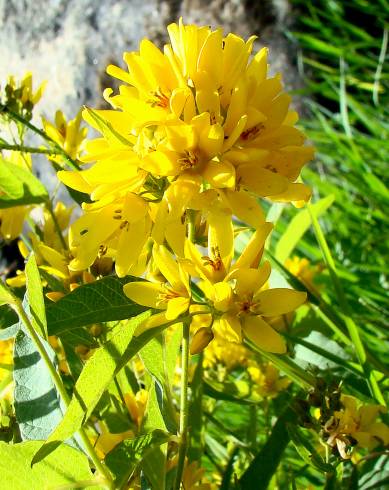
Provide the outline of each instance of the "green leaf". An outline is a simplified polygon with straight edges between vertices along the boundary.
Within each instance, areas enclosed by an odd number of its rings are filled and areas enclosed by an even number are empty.
[[[85,483],[90,480],[92,484],[93,475],[89,467],[87,457],[82,453],[64,444],[59,450],[57,454],[49,456],[45,461],[31,468],[30,462],[33,455],[42,443],[34,440],[17,444],[7,444],[0,441],[0,451],[1,471],[0,490],[40,490],[47,488],[56,488],[62,485],[72,485],[68,488],[75,488],[74,484],[79,481],[86,481],[81,488],[92,488],[96,489],[100,487],[89,487]]]
[[[122,320],[136,316],[146,310],[146,308],[136,304],[129,299],[123,292],[123,285],[135,279],[131,277],[119,278],[112,276],[108,276],[93,283],[82,285],[55,303],[50,303],[46,311],[49,335],[60,335],[67,332],[89,324],[118,320]]]
[[[21,328],[15,337],[14,350],[14,367],[13,376],[15,384],[14,395],[15,411],[21,434],[23,440],[45,440],[62,419],[63,415],[60,405],[60,400],[50,374],[34,343]],[[56,366],[56,357],[54,351],[46,341],[41,340],[52,363]]]
[[[150,451],[166,443],[171,439],[171,435],[165,431],[157,429],[133,439],[128,439],[122,442],[113,449],[106,457],[105,462],[115,477],[116,482],[120,482],[118,486],[120,488],[131,475],[141,461],[148,457]]]
[[[31,253],[25,268],[26,278],[27,294],[29,306],[31,322],[36,332],[43,338],[47,340],[48,337],[44,299],[41,281],[36,259],[34,253]]]
[[[282,236],[278,242],[276,247],[275,254],[276,259],[282,263],[287,259],[304,234],[309,228],[311,224],[311,219],[307,209],[302,209],[298,214],[293,217]],[[331,205],[334,201],[335,197],[334,195],[329,195],[312,205],[312,209],[317,217],[325,212]]]
[[[162,398],[160,407],[166,426],[170,432],[176,432],[177,428],[176,413],[172,401],[172,385],[177,359],[177,355],[181,340],[182,332],[180,328],[175,328],[174,333],[170,337],[167,343],[165,331],[159,336],[155,337],[148,343],[145,346],[140,353],[143,362],[147,370],[155,379],[158,383]]]
[[[290,437],[286,427],[286,422],[292,422],[296,416],[293,410],[288,406],[283,413],[279,417],[273,428],[271,433],[262,449],[255,457],[243,474],[239,482],[243,490],[263,490],[267,489],[272,478],[277,469],[285,449],[289,442]]]
[[[34,457],[34,462],[38,462],[57,448],[62,442],[70,437],[85,424],[96,405],[114,377],[141,348],[155,335],[159,333],[157,328],[148,330],[138,337],[133,337],[134,330],[151,314],[148,310],[120,326],[110,339],[103,346],[96,350],[92,356],[87,362],[76,383],[73,396],[63,419],[42,447]]]
[[[318,470],[325,473],[335,473],[335,469],[329,463],[325,463],[322,458],[317,452],[310,442],[307,436],[303,432],[302,430],[295,426],[291,423],[287,423],[287,430],[292,441],[295,446],[297,451],[304,461]]]
[[[5,285],[3,281],[0,279],[0,306],[3,305],[11,305],[15,303],[15,299],[12,293],[9,288]]]
[[[8,208],[21,205],[38,204],[48,200],[48,195],[46,190],[42,183],[28,170],[5,160],[0,157],[0,208]]]

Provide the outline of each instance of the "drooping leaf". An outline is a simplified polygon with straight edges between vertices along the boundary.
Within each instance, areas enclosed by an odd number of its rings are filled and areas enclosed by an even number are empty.
[[[280,263],[284,263],[300,240],[301,238],[311,225],[311,219],[307,209],[303,209],[291,220],[286,230],[278,242],[276,247],[275,256]],[[335,197],[334,195],[329,195],[312,205],[312,210],[316,216],[319,216],[327,210],[334,201]]]
[[[31,253],[27,262],[25,269],[26,277],[27,295],[28,299],[31,322],[35,330],[42,338],[47,340],[48,337],[44,299],[39,271],[34,253]]]
[[[110,340],[97,350],[87,362],[75,386],[72,399],[63,419],[42,447],[34,457],[34,462],[38,462],[53,451],[65,440],[70,437],[82,427],[114,377],[142,347],[156,335],[162,331],[164,327],[155,328],[147,330],[137,337],[132,336],[138,325],[151,315],[149,311],[139,315],[120,327]]]
[[[144,435],[142,435],[133,439],[128,439],[122,442],[113,449],[106,457],[105,461],[108,467],[115,476],[115,480],[121,484],[124,484],[123,478],[129,478],[136,467],[143,459],[148,458],[150,451],[167,442],[171,439],[171,434],[159,429],[156,429]]]
[[[62,446],[55,455],[49,456],[46,460],[31,468],[30,462],[33,455],[42,443],[39,441],[29,441],[12,445],[0,441],[0,453],[1,469],[0,490],[24,490],[27,488],[30,490],[41,490],[45,488],[57,488],[62,485],[73,485],[80,481],[84,481],[83,488],[92,488],[97,489],[97,486],[90,487],[84,482],[93,480],[93,475],[89,467],[87,457],[81,452],[66,445]]]
[[[93,283],[82,285],[55,303],[50,303],[46,311],[49,335],[60,335],[80,327],[96,323],[118,320],[122,320],[136,316],[146,310],[146,308],[136,304],[129,299],[123,292],[123,285],[134,279],[132,277],[118,278],[111,275]]]
[[[7,161],[0,157],[0,208],[8,208],[21,205],[38,204],[43,202],[48,199],[47,191],[43,185],[30,171],[12,163]]]
[[[16,335],[14,346],[14,367],[13,376],[15,384],[14,394],[16,419],[19,425],[21,435],[23,440],[45,440],[62,419],[63,415],[60,405],[60,399],[49,372],[34,343],[21,328]],[[54,351],[46,341],[41,340],[52,363],[56,366],[56,357]]]

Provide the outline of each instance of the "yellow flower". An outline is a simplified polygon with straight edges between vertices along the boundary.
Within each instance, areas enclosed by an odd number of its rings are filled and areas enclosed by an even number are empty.
[[[135,281],[127,284],[123,287],[124,292],[130,299],[138,304],[152,308],[166,310],[164,316],[166,321],[173,320],[188,310],[191,298],[191,292],[189,284],[189,276],[175,260],[171,254],[162,246],[155,246],[153,249],[153,258],[158,269],[167,281],[167,283],[139,282]]]
[[[290,97],[283,92],[280,77],[267,78],[267,50],[263,49],[250,60],[254,37],[246,41],[232,33],[224,37],[221,30],[182,24],[168,26],[171,43],[165,46],[162,53],[148,40],[141,41],[139,52],[125,53],[124,58],[129,71],[110,65],[107,72],[124,82],[116,96],[108,89],[104,96],[112,104],[113,110],[84,110],[84,117],[102,136],[88,143],[82,161],[95,164],[80,172],[60,172],[58,176],[67,186],[89,194],[95,203],[84,208],[89,216],[85,221],[103,220],[110,233],[106,236],[90,233],[88,238],[74,240],[74,248],[81,249],[87,243],[88,261],[82,251],[74,251],[82,264],[90,262],[98,249],[109,241],[113,231],[109,223],[112,218],[112,209],[104,209],[124,200],[129,193],[139,194],[150,203],[149,213],[152,223],[152,237],[160,245],[166,240],[176,254],[182,257],[185,234],[185,214],[188,209],[203,211],[198,197],[206,193],[203,204],[215,199],[241,220],[255,227],[263,223],[263,215],[255,200],[255,195],[281,201],[307,200],[311,192],[302,184],[296,182],[301,168],[313,155],[312,148],[304,146],[305,136],[294,127],[298,115],[289,109]],[[112,257],[116,257],[117,249],[110,243]]]
[[[115,257],[115,268],[119,277],[123,277],[128,274],[132,266],[136,263],[149,236],[151,223],[148,213],[148,205],[142,198],[129,192],[124,198],[104,206],[84,205],[86,213],[71,225],[69,235],[70,250],[74,258],[70,263],[70,269],[77,271],[86,269],[94,263],[97,257]]]
[[[128,411],[132,419],[139,430],[142,424],[147,404],[148,398],[148,393],[145,389],[140,389],[135,395],[131,393],[125,393],[124,398],[126,405]]]
[[[203,282],[198,283],[214,310],[215,329],[228,340],[236,342],[242,342],[242,336],[245,336],[263,350],[276,353],[285,353],[286,345],[283,339],[270,325],[267,319],[273,316],[282,315],[294,310],[306,301],[306,293],[282,288],[268,289],[266,285],[271,270],[269,262],[265,262],[259,269],[255,268],[260,261],[265,241],[272,227],[270,223],[265,223],[258,228],[236,262],[230,265],[233,246],[233,230],[219,220],[215,220],[214,231],[210,225],[211,234],[210,238],[212,257],[201,258],[194,247],[188,244],[188,255],[193,267],[186,267],[192,275],[203,278]],[[212,232],[216,236],[213,242],[212,238]],[[224,264],[222,257],[228,257]]]
[[[228,341],[222,335],[216,335],[214,340],[210,343],[208,348],[204,352],[204,367],[207,369],[214,368],[218,365],[223,365],[229,371],[230,371],[237,367],[247,367],[247,365],[251,356],[251,352],[242,344]],[[226,355],[227,351],[229,355]]]
[[[44,130],[48,136],[62,147],[69,156],[73,159],[77,159],[80,153],[83,149],[83,145],[87,134],[87,128],[81,128],[81,110],[75,118],[67,122],[63,112],[58,110],[55,115],[55,124],[53,124],[44,118],[42,116],[42,121]],[[49,158],[54,161],[60,162],[62,160],[57,156],[53,156]]]
[[[276,396],[290,384],[290,380],[286,377],[281,377],[278,369],[273,364],[269,363],[261,365],[253,360],[249,360],[248,372],[254,384],[254,389],[262,398],[272,398]]]
[[[43,82],[35,92],[33,91],[32,82],[32,72],[27,72],[18,84],[14,76],[9,76],[3,92],[0,92],[0,103],[12,110],[22,115],[28,119],[31,119],[33,107],[38,103],[41,98],[47,82]]]
[[[324,427],[325,432],[329,435],[327,442],[330,446],[337,446],[340,455],[346,460],[350,456],[346,449],[353,444],[371,450],[380,443],[387,445],[389,442],[389,427],[385,424],[381,422],[376,422],[377,416],[381,413],[386,413],[386,407],[378,405],[364,405],[355,398],[348,395],[342,395],[341,400],[343,409],[334,412],[334,414],[327,422]]]

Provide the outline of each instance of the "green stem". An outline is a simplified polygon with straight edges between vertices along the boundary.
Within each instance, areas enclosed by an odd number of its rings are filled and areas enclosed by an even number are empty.
[[[180,404],[180,411],[179,432],[180,442],[176,477],[174,489],[176,490],[180,490],[182,477],[184,469],[188,442],[188,416],[189,412],[188,393],[189,350],[190,321],[184,321],[183,324],[182,352],[181,351],[182,361],[181,383]]]
[[[0,113],[4,113],[9,115],[13,120],[18,122],[22,124],[27,127],[55,147],[59,154],[61,154],[67,162],[69,166],[75,170],[78,170],[79,168],[78,164],[73,160],[59,144],[51,138],[42,130],[20,115],[16,113],[7,107],[3,106],[0,106]]]
[[[352,342],[359,362],[363,370],[370,390],[373,397],[381,404],[386,405],[386,403],[379,386],[374,372],[368,365],[366,361],[366,352],[360,336],[358,328],[351,316],[351,310],[336,270],[336,266],[323,232],[316,216],[312,210],[312,206],[308,202],[307,206],[316,237],[320,247],[327,266],[336,292],[339,300],[340,305],[344,313],[340,315],[345,324]]]
[[[10,150],[27,153],[55,155],[57,155],[61,154],[59,151],[53,150],[46,148],[38,148],[15,144],[9,144],[1,141],[0,146],[0,150]]]
[[[31,339],[34,343],[51,376],[52,379],[60,396],[63,401],[66,408],[70,405],[70,399],[60,376],[52,363],[40,338],[36,332],[25,311],[20,300],[15,298],[14,303],[11,305],[25,326]],[[79,433],[80,437],[90,458],[93,462],[96,468],[104,477],[109,488],[113,488],[112,478],[108,470],[101,462],[84,430],[80,428]]]

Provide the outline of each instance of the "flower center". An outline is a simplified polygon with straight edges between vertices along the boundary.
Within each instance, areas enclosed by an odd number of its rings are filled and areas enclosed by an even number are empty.
[[[170,101],[168,96],[162,92],[160,88],[158,88],[158,90],[151,93],[152,97],[147,101],[152,105],[150,106],[155,107],[168,108],[169,106]]]
[[[199,159],[198,155],[193,151],[191,150],[186,150],[184,151],[184,155],[183,157],[178,159],[178,164],[179,162],[180,167],[183,171],[192,169],[198,165]]]

